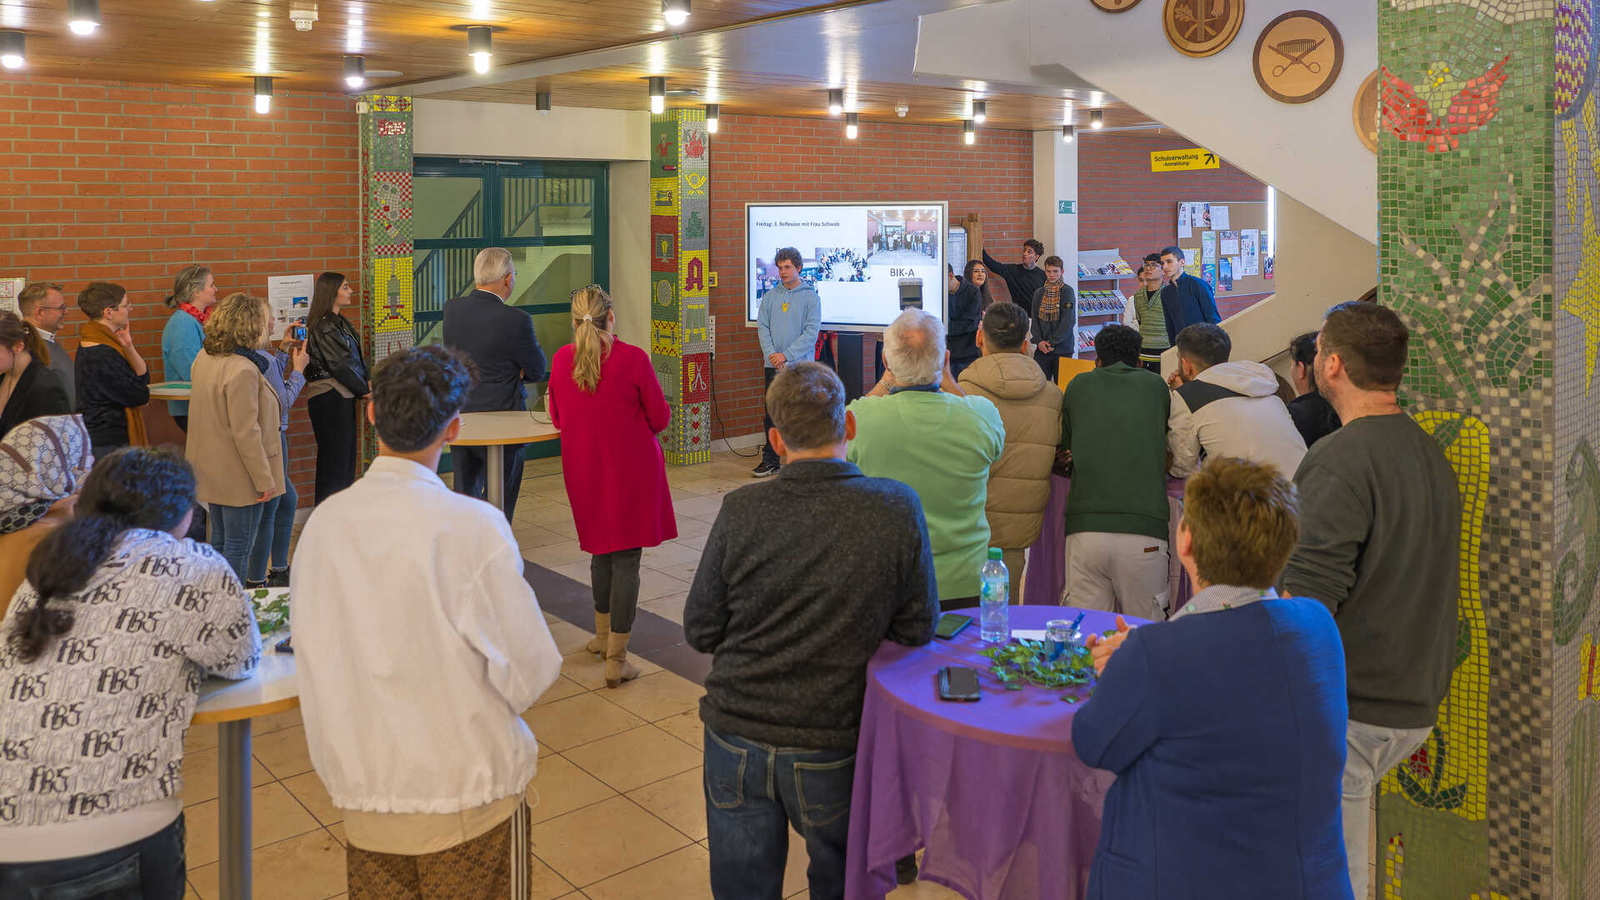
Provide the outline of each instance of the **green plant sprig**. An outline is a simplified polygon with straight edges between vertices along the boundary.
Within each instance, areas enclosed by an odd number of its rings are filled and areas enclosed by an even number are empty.
[[[1080,646],[1070,648],[1058,660],[1048,660],[1049,647],[1045,642],[1019,639],[1008,643],[983,649],[981,653],[991,660],[991,672],[1007,690],[1021,690],[1027,684],[1059,690],[1089,685],[1093,675],[1092,657],[1089,650]],[[1075,702],[1077,697],[1066,697],[1067,702]]]
[[[288,627],[290,613],[288,592],[282,592],[268,602],[268,597],[275,593],[270,589],[263,588],[249,592],[249,597],[254,608],[259,631],[264,636]]]

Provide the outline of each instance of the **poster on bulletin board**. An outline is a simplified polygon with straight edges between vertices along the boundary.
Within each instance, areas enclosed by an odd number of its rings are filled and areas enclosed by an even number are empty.
[[[1176,215],[1191,222],[1192,237],[1184,242],[1199,245],[1200,277],[1210,282],[1215,293],[1237,295],[1270,293],[1274,291],[1272,250],[1268,240],[1268,209],[1265,201],[1190,201],[1177,204]]]

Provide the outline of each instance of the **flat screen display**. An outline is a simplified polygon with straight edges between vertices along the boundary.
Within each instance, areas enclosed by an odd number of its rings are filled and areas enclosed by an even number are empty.
[[[747,322],[755,323],[764,293],[780,283],[775,258],[779,248],[794,247],[802,257],[801,279],[814,286],[822,302],[822,328],[833,330],[875,331],[885,329],[904,308],[917,305],[944,320],[947,294],[946,265],[947,205],[942,202],[919,203],[795,204],[747,204]]]

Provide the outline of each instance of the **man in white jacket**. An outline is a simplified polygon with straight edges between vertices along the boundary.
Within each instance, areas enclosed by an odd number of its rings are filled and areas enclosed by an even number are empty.
[[[1278,392],[1277,376],[1264,364],[1248,361],[1230,362],[1231,338],[1216,324],[1195,324],[1184,329],[1177,337],[1180,370],[1172,378],[1175,389],[1169,416],[1168,449],[1172,458],[1170,474],[1183,479],[1198,471],[1202,457],[1235,457],[1277,467],[1285,479],[1292,479],[1307,448]]]
[[[539,746],[521,716],[556,679],[562,662],[534,593],[522,576],[522,559],[507,520],[488,503],[450,491],[435,473],[442,449],[461,430],[459,413],[473,380],[471,361],[444,346],[428,345],[394,353],[376,366],[368,415],[379,436],[379,456],[359,481],[319,506],[304,527],[293,573],[291,616],[305,729],[312,763],[345,821],[350,895],[426,899],[466,896],[529,897],[527,787],[535,774]]]

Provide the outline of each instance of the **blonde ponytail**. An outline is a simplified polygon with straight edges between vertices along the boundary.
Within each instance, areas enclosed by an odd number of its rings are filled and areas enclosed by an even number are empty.
[[[606,328],[607,319],[613,305],[610,296],[597,285],[575,291],[572,298],[572,313],[574,336],[573,379],[583,392],[592,393],[597,389],[603,360],[609,353],[614,337]]]

